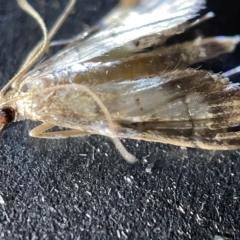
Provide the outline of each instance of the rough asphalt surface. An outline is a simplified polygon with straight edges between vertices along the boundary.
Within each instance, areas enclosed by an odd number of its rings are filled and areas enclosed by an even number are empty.
[[[28,136],[28,131],[38,124],[28,121],[11,124],[0,133],[0,239],[216,239],[240,239],[239,223],[240,219],[240,151],[222,152],[215,152],[193,149],[184,149],[167,145],[126,140],[122,141],[128,150],[137,156],[139,162],[131,167],[123,161],[110,140],[99,136],[61,140],[51,140],[33,139]],[[19,9],[14,1],[0,0],[0,81],[1,87],[13,76],[27,53],[42,36],[35,22]],[[208,0],[207,7],[201,14],[211,11],[215,11],[216,17],[202,24],[179,37],[179,40],[193,39],[198,36],[231,35],[240,34],[240,3],[235,0]],[[66,39],[79,32],[85,24],[93,24],[117,3],[113,0],[97,1],[82,0],[77,3],[76,10],[54,39]],[[234,53],[201,64],[201,68],[216,72],[225,71],[240,64],[240,45]],[[49,26],[53,23],[63,7],[65,0],[54,0],[47,4],[43,1],[32,1]],[[231,80],[240,82],[240,74]],[[153,166],[150,174],[147,170],[149,164]]]

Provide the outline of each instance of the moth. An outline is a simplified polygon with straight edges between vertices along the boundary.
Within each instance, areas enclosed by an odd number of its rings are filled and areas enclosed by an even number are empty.
[[[69,44],[51,58],[33,67],[37,60],[43,55],[55,33],[73,8],[75,1],[71,0],[68,5],[51,30],[48,33],[43,21],[36,11],[24,0],[18,0],[20,7],[36,19],[43,31],[43,39],[32,51],[26,59],[19,71],[0,92],[0,121],[1,127],[11,122],[27,119],[43,123],[29,132],[30,136],[35,137],[52,139],[56,138],[79,137],[92,134],[99,134],[111,138],[122,156],[127,162],[132,163],[136,161],[135,157],[126,150],[119,139],[126,138],[171,144],[180,146],[216,150],[228,150],[240,148],[240,133],[235,127],[239,126],[240,116],[240,89],[238,85],[230,83],[228,78],[220,74],[213,74],[206,71],[193,69],[190,65],[233,51],[239,40],[239,36],[225,37],[198,38],[192,41],[176,44],[166,45],[166,41],[173,36],[181,33],[203,21],[211,17],[211,13],[196,20],[192,20],[204,6],[205,0],[128,0],[123,1],[101,20],[100,23],[70,40]],[[57,126],[61,129],[56,130],[52,128]]]

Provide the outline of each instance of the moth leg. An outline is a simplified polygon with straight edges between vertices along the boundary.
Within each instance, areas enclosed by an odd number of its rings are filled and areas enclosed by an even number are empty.
[[[232,37],[224,37],[198,38],[193,41],[183,42],[185,43],[176,44],[165,47],[161,47],[154,49],[150,51],[139,53],[132,56],[127,57],[121,62],[115,64],[114,67],[119,69],[122,73],[120,78],[130,79],[128,78],[137,79],[143,76],[153,76],[157,73],[167,72],[174,71],[179,68],[180,69],[184,69],[195,63],[198,63],[210,59],[214,58],[222,54],[229,53],[233,51],[240,40],[240,36],[234,36]],[[109,76],[115,74],[113,70],[109,68]],[[104,75],[105,73],[105,69],[103,69]],[[112,56],[114,56],[115,52]],[[97,76],[91,75],[97,77]]]
[[[188,64],[189,65],[200,62],[215,58],[216,57],[223,54],[232,52],[240,41],[240,37],[238,36],[228,37],[219,36],[215,37],[207,38],[201,39],[203,38],[198,38],[193,41],[171,46],[169,50],[176,59],[176,55],[180,56],[183,60],[179,59],[180,66],[181,65],[181,61]]]
[[[67,45],[73,42],[73,40],[71,39],[66,39],[62,40],[56,40],[52,41],[49,43],[49,47],[62,46]]]
[[[234,75],[240,73],[240,66],[238,66],[234,68],[227,71],[223,73],[224,76],[229,77]]]
[[[183,23],[182,26],[184,27],[184,31],[188,30],[190,28],[194,27],[199,24],[208,20],[209,20],[209,19],[214,17],[214,13],[212,12],[210,12],[206,14],[192,22]]]
[[[77,35],[76,37],[68,39],[60,40],[56,40],[52,41],[49,43],[49,47],[59,46],[64,45],[72,44],[76,42],[79,42],[84,41],[88,38],[90,37],[94,34],[98,32],[104,28],[105,27],[101,25],[103,24],[98,24],[100,25],[97,25],[85,30],[83,33]]]
[[[29,134],[32,137],[50,139],[56,139],[74,137],[82,137],[86,135],[89,135],[90,133],[79,130],[74,129],[70,130],[61,131],[49,132],[45,132],[48,130],[54,127],[55,125],[47,123],[44,123],[40,125],[31,130]],[[127,162],[131,164],[136,162],[136,158],[126,150],[119,140],[113,137],[111,139],[115,145],[120,154],[122,155]]]
[[[56,139],[74,137],[82,137],[89,134],[90,133],[74,129],[70,130],[59,131],[51,132],[45,132],[48,130],[54,127],[55,125],[47,123],[44,123],[40,125],[31,130],[29,134],[32,137],[41,138],[52,139]]]
[[[153,50],[151,54],[147,53],[146,55],[142,54],[142,59],[146,58],[145,59],[149,61],[150,57],[156,61],[154,61],[156,68],[154,71],[170,71],[175,69],[176,67],[181,68],[185,68],[193,64],[211,59],[216,57],[222,54],[229,53],[233,51],[240,40],[239,36],[228,37],[224,37],[220,36],[220,37],[203,38],[198,38],[193,41],[184,42],[184,43],[177,44],[167,47],[161,47]]]

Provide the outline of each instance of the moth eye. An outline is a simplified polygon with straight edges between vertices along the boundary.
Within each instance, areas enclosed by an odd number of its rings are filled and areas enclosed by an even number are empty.
[[[0,109],[0,123],[4,125],[9,123],[13,121],[15,117],[15,110],[9,107],[4,108]]]

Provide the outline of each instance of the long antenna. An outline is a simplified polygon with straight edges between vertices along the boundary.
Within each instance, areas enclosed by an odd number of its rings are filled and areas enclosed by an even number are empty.
[[[42,31],[43,35],[43,40],[41,48],[31,60],[25,64],[23,66],[18,72],[3,88],[0,93],[0,97],[2,97],[14,81],[20,81],[17,79],[21,79],[25,74],[32,66],[38,59],[42,54],[44,52],[48,45],[48,40],[47,29],[43,20],[41,17],[31,5],[25,0],[17,0],[18,3],[20,7],[36,20],[40,27]]]
[[[18,72],[3,88],[0,92],[0,98],[4,96],[5,92],[14,84],[14,87],[18,85],[22,78],[28,71],[33,65],[42,55],[47,49],[50,41],[56,33],[63,23],[72,10],[76,2],[76,0],[70,0],[69,4],[66,7],[63,12],[57,20],[56,22],[49,32],[49,34],[47,33],[47,29],[45,24],[42,18],[36,11],[27,1],[28,0],[17,0],[18,3],[22,10],[23,10],[33,17],[39,25],[42,31],[43,35],[43,40],[38,43],[26,58],[24,63]]]

